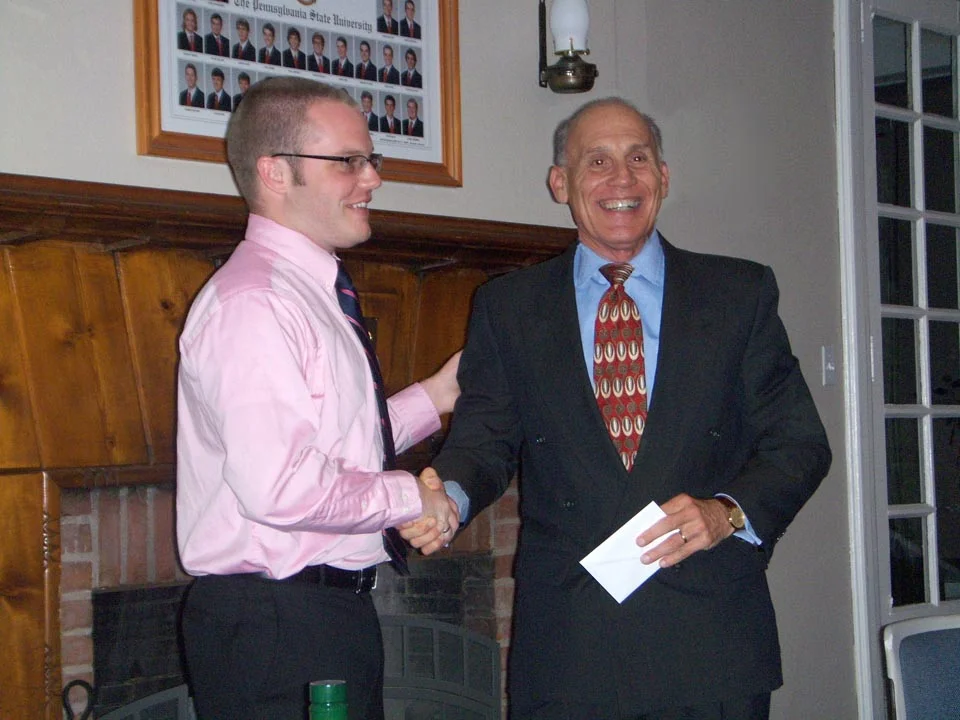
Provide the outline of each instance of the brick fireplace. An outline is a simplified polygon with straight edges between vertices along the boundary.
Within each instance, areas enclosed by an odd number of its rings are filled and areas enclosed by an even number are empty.
[[[176,337],[192,295],[242,235],[246,211],[237,198],[84,183],[0,174],[0,338],[0,454],[0,650],[8,665],[0,678],[0,717],[61,718],[60,690],[72,678],[94,682],[91,600],[95,591],[183,582],[173,551],[174,428]],[[384,212],[373,212],[374,237],[345,258],[364,297],[364,313],[377,319],[378,347],[388,389],[395,390],[428,373],[461,344],[473,290],[487,276],[554,255],[574,239],[571,230]],[[513,555],[517,534],[516,496],[513,491],[475,520],[443,556],[418,560],[413,579],[396,579],[376,598],[381,612],[395,615],[423,609],[456,620],[497,639],[504,654],[509,645]],[[428,464],[432,445],[427,441],[406,455],[407,470]],[[465,598],[456,611],[450,596]]]

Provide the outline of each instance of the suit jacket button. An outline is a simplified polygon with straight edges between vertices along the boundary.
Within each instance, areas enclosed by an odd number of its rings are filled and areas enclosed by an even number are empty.
[[[546,442],[546,438],[543,436],[539,434],[535,436],[535,443],[538,445],[542,445]]]
[[[566,500],[562,502],[562,507],[567,510],[572,510],[576,506],[576,502],[572,500]]]

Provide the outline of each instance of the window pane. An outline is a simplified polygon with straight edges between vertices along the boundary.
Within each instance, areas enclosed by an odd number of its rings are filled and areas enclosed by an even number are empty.
[[[944,600],[960,600],[960,417],[936,418],[933,425],[937,530],[938,566],[940,597]]]
[[[928,127],[923,127],[924,181],[926,208],[931,211],[956,212],[955,181],[956,134],[949,131]]]
[[[910,306],[914,304],[913,279],[913,255],[911,222],[881,217],[878,222],[880,269],[880,281],[881,303]]]
[[[917,400],[917,383],[914,321],[910,320],[891,318],[882,318],[884,398],[886,404],[915,404]]]
[[[922,112],[957,118],[956,97],[954,92],[956,63],[956,49],[954,37],[927,30],[921,30]]]
[[[928,290],[928,307],[939,308],[960,309],[958,302],[958,270],[959,266],[957,254],[957,230],[953,228],[927,223],[926,230]]]
[[[876,121],[876,140],[877,194],[878,202],[905,207],[911,207],[909,128],[907,123],[878,117]]]
[[[876,16],[873,25],[874,47],[874,78],[876,102],[905,108],[909,107],[909,76],[908,72],[909,42],[910,37],[908,25]]]
[[[930,321],[930,365],[932,396],[932,403],[936,405],[960,404],[960,326],[952,322]]]
[[[913,419],[889,418],[885,420],[886,432],[887,486],[888,504],[893,505],[921,503],[920,455],[919,450],[918,420]]]
[[[894,607],[927,602],[924,550],[923,520],[920,518],[890,519],[890,555],[891,589],[892,600]]]

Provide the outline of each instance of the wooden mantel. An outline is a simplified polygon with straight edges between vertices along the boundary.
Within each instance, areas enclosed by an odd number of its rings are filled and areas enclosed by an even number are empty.
[[[219,262],[242,239],[247,211],[238,197],[0,174],[0,655],[7,661],[0,679],[0,717],[60,718],[60,667],[59,585],[60,578],[59,493],[61,488],[173,482],[177,338],[191,299]],[[393,391],[430,372],[462,343],[473,289],[488,276],[552,257],[576,239],[571,229],[373,210],[371,240],[344,254],[363,296],[365,314],[377,319],[377,343],[388,388]]]

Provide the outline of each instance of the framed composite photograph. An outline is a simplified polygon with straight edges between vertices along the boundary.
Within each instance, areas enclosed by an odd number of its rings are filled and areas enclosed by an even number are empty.
[[[452,186],[462,186],[458,18],[458,0],[134,0],[136,62],[137,138],[139,154],[225,163],[224,136],[229,119],[251,84],[271,76],[300,76],[342,87],[356,99],[367,119],[376,150],[386,157],[381,175],[385,180]]]

